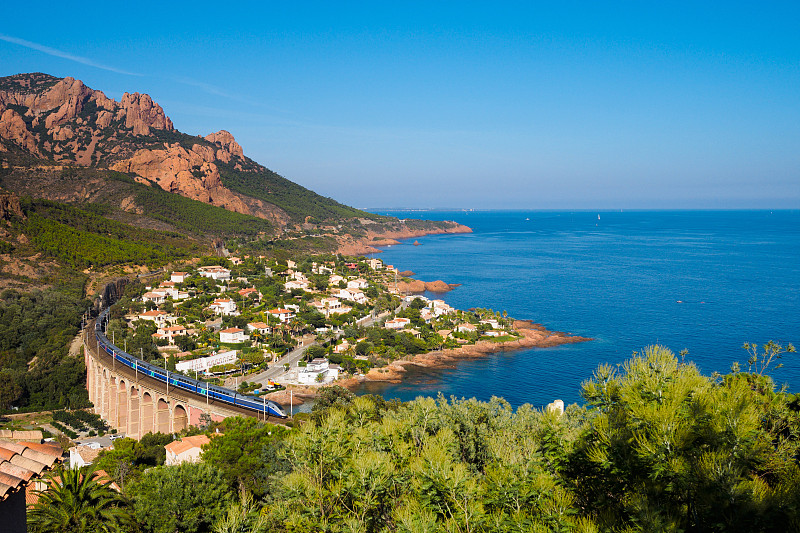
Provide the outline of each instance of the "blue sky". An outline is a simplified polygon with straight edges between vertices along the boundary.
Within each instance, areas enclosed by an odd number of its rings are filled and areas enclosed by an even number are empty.
[[[161,1],[80,8],[73,4],[38,2],[36,12],[47,14],[33,21],[30,5],[18,2],[5,6],[0,28],[0,75],[37,71],[76,78],[118,100],[124,92],[146,92],[161,104],[181,132],[204,135],[221,129],[232,131],[247,155],[288,178],[322,194],[357,207],[574,208],[800,208],[800,3],[725,3],[725,9],[697,2],[652,6],[644,2],[470,3],[406,2],[385,6],[344,2],[173,3]]]

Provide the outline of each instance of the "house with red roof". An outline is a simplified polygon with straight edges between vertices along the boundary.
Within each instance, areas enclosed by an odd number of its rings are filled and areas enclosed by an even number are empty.
[[[185,462],[198,463],[202,452],[202,447],[210,442],[209,436],[203,435],[196,435],[194,436],[184,437],[179,440],[173,441],[165,446],[166,454],[165,465],[177,465]]]
[[[283,323],[287,323],[290,320],[296,316],[293,310],[287,309],[274,309],[269,311],[270,314],[279,320]]]
[[[220,343],[241,343],[247,341],[249,338],[241,328],[232,327],[220,331]]]

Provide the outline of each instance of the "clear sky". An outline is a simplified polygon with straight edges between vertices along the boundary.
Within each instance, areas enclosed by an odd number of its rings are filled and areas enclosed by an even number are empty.
[[[224,128],[233,133],[248,156],[286,177],[329,197],[359,207],[558,208],[800,208],[800,3],[605,2],[370,2],[162,2],[119,3],[7,2],[0,23],[0,76],[35,71],[74,77],[118,100],[124,91],[148,93],[161,104],[181,132],[204,135]]]

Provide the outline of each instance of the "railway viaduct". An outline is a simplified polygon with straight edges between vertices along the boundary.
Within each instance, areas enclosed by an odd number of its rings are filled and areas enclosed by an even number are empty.
[[[94,406],[94,412],[99,415],[111,426],[127,436],[138,439],[149,432],[176,433],[190,426],[202,424],[201,415],[207,415],[215,422],[230,416],[258,416],[258,413],[209,400],[203,396],[176,389],[119,364],[102,350],[97,349],[96,340],[92,334],[94,327],[93,323],[84,329],[83,340],[89,398]]]

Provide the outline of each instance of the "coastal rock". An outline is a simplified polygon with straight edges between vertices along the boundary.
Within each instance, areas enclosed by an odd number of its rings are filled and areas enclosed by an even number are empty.
[[[426,282],[419,280],[413,280],[409,282],[398,282],[397,287],[398,291],[402,294],[420,294],[426,291],[436,293],[440,293],[449,292],[455,285],[451,285],[441,280]]]
[[[367,230],[364,237],[355,242],[341,239],[337,239],[339,243],[338,253],[349,255],[357,255],[382,252],[375,246],[386,246],[396,244],[401,240],[414,238],[429,235],[463,233],[471,233],[472,229],[467,226],[451,221],[443,221],[444,227],[421,229],[411,228],[403,222],[395,229]]]

